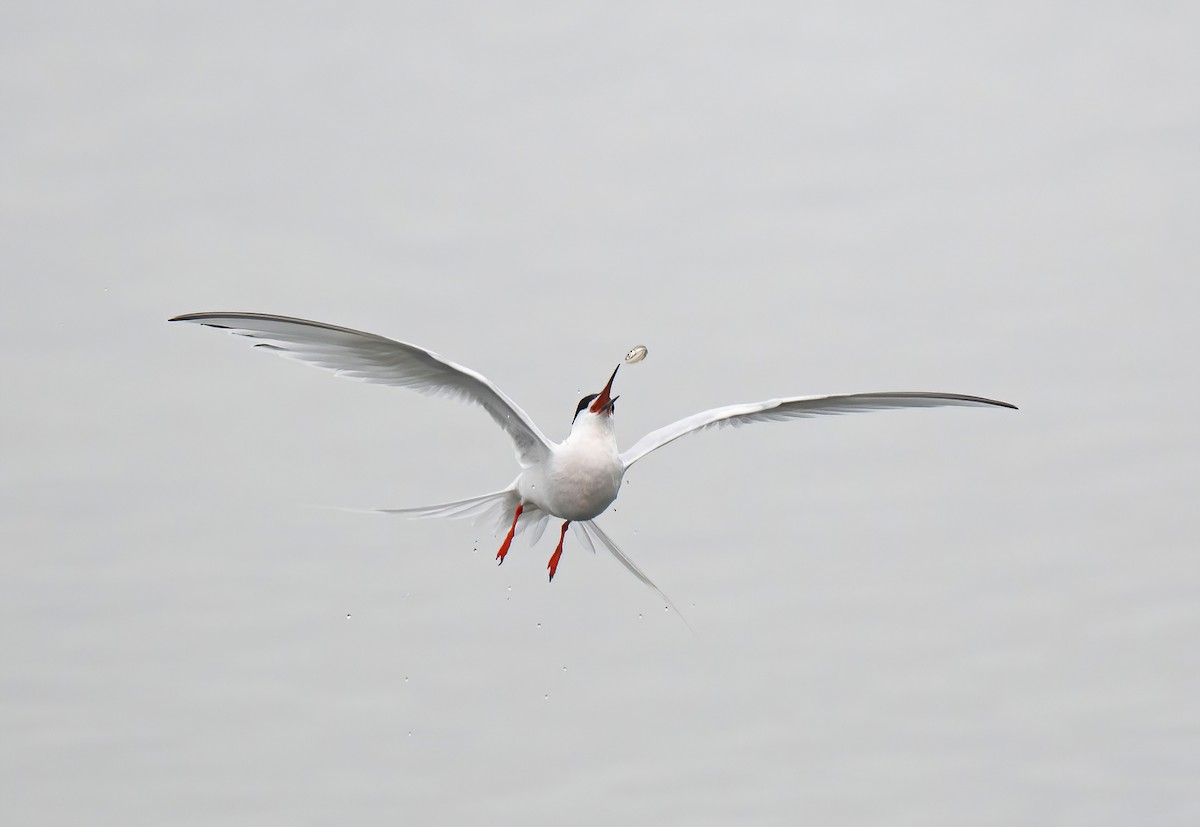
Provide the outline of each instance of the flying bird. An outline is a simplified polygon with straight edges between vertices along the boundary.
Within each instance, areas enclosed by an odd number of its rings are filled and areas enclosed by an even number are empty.
[[[384,513],[398,513],[421,517],[494,517],[507,532],[495,558],[502,564],[517,533],[530,529],[531,545],[538,542],[551,518],[562,521],[558,541],[547,567],[552,582],[561,559],[566,530],[573,526],[579,541],[594,553],[597,541],[637,578],[671,602],[595,521],[617,498],[625,472],[639,460],[683,436],[708,428],[876,410],[957,406],[1017,408],[1009,403],[970,395],[929,392],[888,392],[786,397],[710,409],[685,418],[648,433],[623,452],[618,449],[614,427],[616,401],[612,389],[620,363],[600,391],[583,397],[576,406],[569,435],[561,443],[549,440],[526,413],[490,380],[470,369],[419,346],[352,329],[302,319],[255,313],[188,313],[169,320],[202,324],[253,339],[257,347],[354,379],[412,389],[425,395],[453,397],[482,407],[513,441],[521,470],[515,479],[501,490],[451,502],[412,508],[378,509]]]

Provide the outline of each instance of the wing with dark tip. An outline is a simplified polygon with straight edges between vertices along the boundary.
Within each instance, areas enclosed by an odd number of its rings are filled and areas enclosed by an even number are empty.
[[[685,418],[649,433],[621,455],[626,469],[643,457],[685,435],[708,428],[730,426],[738,427],[749,423],[779,421],[817,416],[905,408],[921,408],[951,406],[989,406],[1016,409],[1014,405],[996,400],[959,394],[924,392],[882,392],[783,398],[711,409]]]
[[[302,319],[263,314],[232,312],[184,314],[169,320],[190,322],[221,329],[256,340],[257,347],[354,379],[406,388],[431,396],[445,396],[480,405],[513,440],[519,462],[526,467],[548,457],[551,444],[525,412],[484,376],[418,346],[355,330]]]

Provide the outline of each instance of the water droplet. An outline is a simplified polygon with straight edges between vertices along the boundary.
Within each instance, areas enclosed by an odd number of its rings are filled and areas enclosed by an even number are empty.
[[[639,612],[638,614],[638,618],[641,619],[643,618],[643,614]]]
[[[536,625],[539,630],[542,626],[542,623],[540,622],[539,621]]]
[[[562,666],[562,670],[564,673],[567,672],[567,667],[568,666],[564,665]]]
[[[547,692],[545,695],[544,693],[544,700],[548,700],[549,698],[549,696]]]
[[[411,738],[413,734],[412,731],[408,731],[407,735]]]
[[[346,614],[346,619],[349,620],[351,619],[351,614],[349,613]]]
[[[404,679],[405,683],[409,682],[409,676],[405,676]]]

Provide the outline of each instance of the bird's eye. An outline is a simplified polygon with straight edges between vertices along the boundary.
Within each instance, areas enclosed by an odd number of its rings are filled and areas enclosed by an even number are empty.
[[[578,404],[572,421],[574,422],[580,412],[594,400],[597,398],[598,394],[591,394],[582,398]]]

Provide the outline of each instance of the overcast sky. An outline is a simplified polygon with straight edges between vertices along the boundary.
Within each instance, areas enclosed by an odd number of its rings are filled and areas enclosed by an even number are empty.
[[[633,824],[1192,825],[1200,822],[1200,593],[1196,347],[1200,252],[1200,13],[1194,3],[638,4],[16,3],[8,3],[0,36],[0,372],[0,561],[0,822],[7,824]],[[495,490],[516,475],[509,441],[479,409],[337,378],[252,351],[244,341],[165,319],[207,309],[276,312],[354,327],[427,346],[492,378],[556,440],[566,435],[578,397],[598,390],[628,348],[645,343],[650,357],[618,377],[620,444],[701,408],[784,395],[871,390],[950,390],[1011,400],[1021,411],[945,409],[806,420],[690,436],[639,464],[602,525],[677,603],[696,635],[612,560],[568,543],[553,585],[544,578],[554,534],[496,567],[490,527],[353,514],[326,508],[418,505]]]

